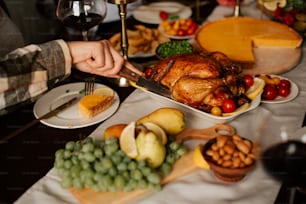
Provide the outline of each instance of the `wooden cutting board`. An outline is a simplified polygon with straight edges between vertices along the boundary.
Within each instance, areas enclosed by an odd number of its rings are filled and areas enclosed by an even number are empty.
[[[145,196],[153,192],[149,190],[137,190],[130,192],[119,191],[115,192],[96,192],[91,189],[81,189],[83,190],[70,189],[71,193],[83,204],[90,204],[105,203],[109,204],[118,203],[123,204]],[[193,161],[192,155],[192,151],[182,157],[174,164],[172,172],[166,177],[162,180],[161,185],[165,185],[173,181],[174,181],[180,177],[198,169],[195,165]]]

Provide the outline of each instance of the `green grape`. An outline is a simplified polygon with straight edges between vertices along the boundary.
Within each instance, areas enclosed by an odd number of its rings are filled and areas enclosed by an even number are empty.
[[[64,150],[63,155],[64,158],[66,159],[70,159],[71,155],[72,155],[71,151],[67,150]]]
[[[85,152],[92,152],[94,149],[95,148],[93,143],[87,143],[82,146],[82,151]]]
[[[139,169],[142,171],[143,175],[147,176],[148,175],[152,172],[152,170],[149,166],[145,166]]]
[[[89,162],[93,162],[96,158],[94,154],[91,152],[86,152],[84,156],[84,159]]]
[[[78,156],[74,155],[71,157],[72,164],[73,163],[75,165],[79,165],[80,163]]]
[[[78,151],[81,150],[82,146],[80,142],[78,140],[76,143],[75,141],[74,150],[74,151]]]
[[[58,169],[59,169],[64,167],[65,160],[62,158],[57,158],[54,163],[54,166]]]
[[[75,143],[74,141],[70,141],[65,144],[65,149],[71,151],[75,150],[74,149]]]
[[[72,184],[74,188],[79,190],[84,188],[84,184],[83,183],[80,179],[76,177],[77,178],[73,178]]]
[[[96,147],[94,151],[94,155],[96,158],[100,158],[103,157],[103,150],[101,149],[102,148]]]
[[[136,161],[131,161],[130,164],[129,162],[127,166],[128,170],[135,170],[137,168],[137,164]]]
[[[152,190],[157,192],[161,190],[161,186],[162,185],[158,184],[149,183],[148,186],[148,188]]]
[[[177,159],[174,153],[169,153],[171,154],[166,155],[166,159],[165,159],[167,163],[172,164],[170,165],[174,164],[174,163],[176,160]]]
[[[178,150],[176,152],[177,156],[178,154],[179,156],[180,157],[186,154],[187,152],[187,148],[184,146],[180,146]]]
[[[127,168],[127,164],[125,163],[121,163],[117,165],[117,169],[121,172],[126,170]]]
[[[70,160],[65,160],[64,165],[64,166],[66,169],[70,169],[72,165],[72,161]]]
[[[142,179],[143,176],[141,171],[137,169],[136,169],[132,171],[131,172],[131,176],[133,179],[138,180]]]
[[[160,169],[161,173],[165,176],[169,174],[171,172],[172,168],[171,164],[170,164],[166,162],[164,162],[160,167]]]
[[[95,183],[93,179],[94,178],[86,178],[84,182],[84,186],[88,188],[92,187]]]
[[[123,189],[126,183],[124,177],[121,175],[117,175],[114,179],[114,184],[115,188],[119,190]]]
[[[113,163],[118,165],[119,164],[122,162],[122,156],[117,154],[115,154],[111,156],[111,161],[112,159]]]
[[[80,175],[80,173],[82,169],[80,165],[73,165],[70,169],[70,173],[72,177],[79,177]]]
[[[141,189],[149,188],[148,187],[148,182],[146,180],[142,179],[137,182],[137,187]]]
[[[101,159],[101,164],[102,162],[103,169],[107,170],[112,168],[113,167],[113,163],[112,163],[111,159],[110,159],[106,157],[105,157]]]
[[[138,160],[137,162],[138,166],[137,164],[138,168],[141,168],[147,165],[145,161],[143,160]]]
[[[94,164],[94,170],[97,172],[102,172],[100,173],[106,172],[104,168],[103,169],[103,165],[100,161],[96,161]]]
[[[90,168],[90,163],[87,161],[83,159],[84,160],[81,160],[80,164],[83,170],[84,169],[85,170]]]
[[[151,183],[156,184],[160,184],[161,178],[159,174],[155,172],[150,173],[147,177],[148,181]]]
[[[118,170],[115,168],[117,167],[113,167],[108,170],[108,174],[113,177],[114,177],[118,174]]]
[[[103,179],[103,174],[102,174],[98,172],[96,172],[93,177],[94,180],[98,182]]]
[[[127,180],[131,179],[130,178],[130,174],[128,170],[121,172],[121,175]]]
[[[109,144],[104,147],[105,154],[109,156],[112,156],[117,151],[119,147],[118,143],[112,143],[110,144]]]
[[[65,157],[64,156],[64,151],[66,150],[62,149],[60,149],[55,152],[55,157],[56,159],[61,158]]]
[[[106,138],[105,143],[107,145],[118,144],[118,142],[117,138],[113,137],[111,137],[107,139]]]
[[[181,146],[175,141],[174,141],[170,143],[169,146],[170,150],[175,151]]]
[[[73,181],[71,177],[63,177],[61,182],[61,186],[66,189],[71,187],[73,182],[71,181]]]
[[[61,168],[57,169],[58,173],[61,177],[69,177],[70,175],[70,171],[64,168]]]

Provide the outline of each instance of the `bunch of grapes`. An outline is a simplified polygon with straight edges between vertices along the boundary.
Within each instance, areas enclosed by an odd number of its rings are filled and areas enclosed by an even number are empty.
[[[110,138],[106,140],[95,140],[89,137],[81,141],[70,141],[66,143],[65,148],[57,150],[55,154],[55,159],[54,166],[57,170],[62,180],[61,184],[63,188],[68,188],[72,187],[76,189],[90,188],[96,191],[111,191],[111,192],[119,190],[127,191],[131,191],[135,189],[143,189],[147,188],[156,191],[161,189],[160,182],[162,178],[171,172],[173,163],[187,152],[186,148],[176,143],[175,141],[167,144],[167,153],[165,161],[158,169],[151,168],[145,161],[131,159],[119,148],[118,138]]]

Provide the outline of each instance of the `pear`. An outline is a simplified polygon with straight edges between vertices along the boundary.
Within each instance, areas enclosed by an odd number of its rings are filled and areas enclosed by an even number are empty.
[[[170,135],[175,135],[179,133],[185,129],[185,124],[184,113],[176,108],[171,108],[167,107],[165,108],[160,108],[145,116],[137,120],[137,124],[145,123],[146,122],[150,122],[154,123],[164,129],[167,134]]]
[[[158,167],[162,164],[165,158],[166,154],[166,149],[164,145],[162,143],[161,139],[154,133],[152,131],[142,130],[137,136],[136,140],[136,144],[138,152],[137,160],[145,160],[148,164],[150,166],[153,168],[157,168]]]

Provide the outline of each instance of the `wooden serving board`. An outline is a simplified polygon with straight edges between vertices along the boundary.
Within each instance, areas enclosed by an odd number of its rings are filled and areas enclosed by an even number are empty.
[[[149,190],[135,190],[131,192],[118,191],[116,192],[96,192],[91,189],[87,189],[77,190],[72,188],[70,190],[73,195],[83,204],[90,204],[105,203],[109,204],[118,203],[123,204],[145,196],[153,192]],[[166,177],[162,180],[161,185],[165,185],[173,181],[174,181],[180,177],[198,169],[195,165],[193,161],[192,154],[192,150],[183,156],[174,164],[172,172]]]

